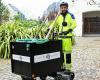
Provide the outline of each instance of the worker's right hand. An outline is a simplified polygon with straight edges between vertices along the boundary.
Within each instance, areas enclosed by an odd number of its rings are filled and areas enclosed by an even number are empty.
[[[53,33],[55,38],[57,35],[58,37],[58,33],[56,32]]]

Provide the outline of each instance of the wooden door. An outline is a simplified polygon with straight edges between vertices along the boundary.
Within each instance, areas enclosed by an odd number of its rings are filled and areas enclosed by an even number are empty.
[[[100,34],[100,17],[90,17],[92,18],[88,17],[83,19],[84,23],[84,27],[83,30],[84,34]]]

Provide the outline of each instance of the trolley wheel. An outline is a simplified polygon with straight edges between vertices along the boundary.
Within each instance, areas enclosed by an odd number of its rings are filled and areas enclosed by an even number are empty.
[[[55,78],[55,80],[73,80],[75,76],[74,72],[59,72]]]
[[[55,77],[55,80],[63,80],[63,77],[60,75],[59,75]]]
[[[71,79],[72,80],[75,78],[75,73],[73,72],[70,73]]]
[[[42,80],[46,80],[46,76],[41,76],[40,79]]]

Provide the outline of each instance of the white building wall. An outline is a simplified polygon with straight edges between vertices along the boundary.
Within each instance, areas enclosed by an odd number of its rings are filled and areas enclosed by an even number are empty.
[[[91,11],[100,11],[100,0],[93,0],[97,3],[95,5],[92,1],[91,3],[92,0],[77,0],[75,3],[70,5],[70,9],[73,14],[74,12],[74,14],[76,18],[77,23],[77,27],[74,32],[75,32],[76,36],[82,36],[83,26],[83,13]],[[100,16],[100,14],[98,13],[94,13],[89,15],[88,16],[89,17],[90,17],[94,15],[95,16]],[[92,4],[91,6],[89,3],[89,2]],[[86,17],[87,17],[87,16],[86,16]]]
[[[76,36],[82,36],[82,23],[83,25],[82,20],[82,14],[80,13],[76,15],[77,26],[75,30],[76,31],[74,31]]]

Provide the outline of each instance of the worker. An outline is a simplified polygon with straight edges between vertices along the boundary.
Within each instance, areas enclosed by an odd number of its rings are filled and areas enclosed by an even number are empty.
[[[73,36],[72,32],[76,27],[76,21],[74,15],[68,11],[68,3],[64,2],[63,1],[60,5],[60,14],[56,20],[55,24],[52,25],[52,23],[50,28],[49,26],[49,30],[51,27],[57,27],[58,29],[59,37],[58,35],[59,38],[58,39],[62,40],[62,44],[64,59],[64,63],[65,69],[69,71],[70,72],[71,71],[72,63],[71,57],[72,49],[72,36]]]

